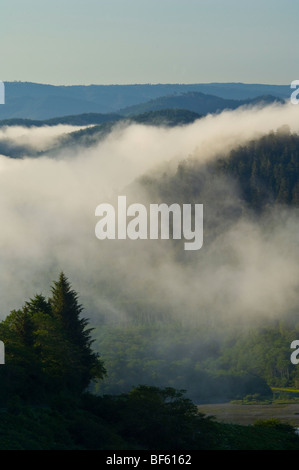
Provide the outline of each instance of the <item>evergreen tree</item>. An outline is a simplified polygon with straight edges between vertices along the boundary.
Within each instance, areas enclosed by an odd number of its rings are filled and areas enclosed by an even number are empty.
[[[3,367],[0,371],[0,381],[2,385],[0,391],[0,399],[6,400],[14,393],[26,401],[43,402],[60,393],[64,393],[78,396],[84,391],[92,380],[103,378],[106,372],[102,362],[96,353],[92,351],[91,329],[87,329],[87,320],[80,317],[82,309],[77,300],[77,295],[72,289],[63,272],[52,287],[52,297],[48,300],[41,295],[37,295],[25,303],[22,309],[12,311],[5,320],[0,323],[0,336],[6,347],[6,364],[10,367]]]
[[[43,313],[47,315],[51,315],[51,309],[50,302],[42,295],[36,295],[35,297],[28,302],[25,302],[25,307],[27,310],[31,315],[31,316],[37,313]]]
[[[20,343],[26,347],[32,347],[34,343],[34,323],[31,314],[26,306],[22,309],[12,311],[8,318],[7,318],[6,322],[16,334],[19,339]]]
[[[58,281],[54,282],[52,289],[52,295],[49,300],[53,317],[57,319],[65,335],[65,339],[71,346],[71,366],[73,367],[76,386],[81,390],[87,387],[91,380],[103,378],[106,372],[102,362],[97,354],[93,352],[91,346],[93,342],[91,335],[92,328],[87,329],[88,320],[81,317],[82,307],[78,302],[78,297],[77,292],[73,291],[69,282],[64,273],[61,273]]]

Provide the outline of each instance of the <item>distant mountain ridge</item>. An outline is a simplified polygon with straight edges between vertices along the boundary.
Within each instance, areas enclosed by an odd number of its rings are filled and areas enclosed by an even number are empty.
[[[117,114],[111,113],[104,114],[98,113],[84,113],[82,114],[70,115],[40,120],[42,119],[35,119],[15,118],[0,120],[0,127],[11,126],[34,127],[65,125],[81,126],[90,125],[97,125],[102,124],[108,122],[115,122],[119,120],[123,119],[123,116]]]
[[[148,102],[123,109],[118,112],[126,116],[130,116],[153,111],[157,111],[165,109],[183,109],[203,115],[210,113],[214,113],[222,111],[226,109],[235,109],[241,106],[248,105],[255,105],[261,103],[265,103],[269,104],[275,102],[284,102],[281,98],[270,95],[260,96],[253,99],[241,100],[226,99],[213,95],[204,94],[200,92],[190,92],[179,95],[174,95],[162,97]]]
[[[5,82],[5,105],[0,105],[0,119],[20,118],[38,120],[52,119],[57,117],[90,113],[119,113],[120,110],[171,95],[197,92],[216,96],[228,100],[244,100],[253,99],[262,95],[270,95],[286,100],[290,95],[290,85],[276,85],[228,83],[192,84],[158,84],[154,85],[148,84],[122,85],[92,85],[58,86],[25,82]]]

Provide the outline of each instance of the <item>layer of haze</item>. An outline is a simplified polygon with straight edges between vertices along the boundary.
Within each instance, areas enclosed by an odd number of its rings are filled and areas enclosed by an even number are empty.
[[[95,209],[98,204],[112,200],[127,191],[134,202],[151,201],[138,184],[132,185],[136,178],[149,173],[158,175],[165,171],[174,172],[182,159],[194,158],[200,163],[208,162],[237,146],[287,124],[293,132],[299,132],[299,108],[288,104],[224,112],[219,115],[211,115],[187,126],[168,129],[137,125],[117,125],[112,133],[93,147],[69,149],[57,157],[27,158],[20,160],[0,156],[0,209],[1,219],[0,244],[0,314],[3,319],[12,309],[21,307],[25,301],[37,293],[49,294],[49,286],[62,269],[78,293],[85,308],[85,315],[95,321],[103,315],[117,321],[126,320],[131,309],[156,317],[169,314],[184,321],[207,321],[212,325],[229,320],[239,322],[254,318],[280,316],[294,309],[298,303],[298,243],[299,217],[294,210],[278,209],[265,215],[264,223],[258,223],[254,218],[245,216],[229,224],[222,212],[228,204],[237,207],[240,203],[237,190],[225,182],[210,193],[214,199],[210,213],[205,213],[205,195],[198,203],[204,204],[204,217],[214,217],[220,228],[212,243],[204,244],[201,250],[192,252],[185,261],[183,247],[179,260],[172,242],[165,240],[122,241],[112,240],[99,241],[95,236]],[[54,137],[49,129],[36,129],[37,145]],[[15,143],[23,136],[21,131],[15,138]],[[34,129],[29,137],[34,142]]]
[[[59,124],[55,126],[31,127],[13,126],[5,126],[0,129],[0,142],[4,142],[7,144],[14,144],[16,143],[20,146],[28,147],[30,149],[38,151],[46,150],[50,146],[58,142],[60,136],[65,135],[63,134],[74,132],[87,127],[88,126],[75,126]]]

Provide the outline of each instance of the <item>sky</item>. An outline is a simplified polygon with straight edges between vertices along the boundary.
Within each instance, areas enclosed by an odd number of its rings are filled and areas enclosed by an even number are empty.
[[[241,82],[248,83],[289,84],[299,77],[299,66],[295,56],[299,35],[298,21],[299,13],[299,0],[70,0],[0,0],[0,23],[1,53],[0,79],[4,82],[18,80],[58,85],[93,84]]]

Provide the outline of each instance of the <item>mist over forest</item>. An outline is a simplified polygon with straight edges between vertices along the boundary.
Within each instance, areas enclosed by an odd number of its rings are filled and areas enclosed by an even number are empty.
[[[94,346],[103,358],[109,371],[107,379],[93,387],[96,392],[125,392],[141,382],[161,386],[173,385],[187,390],[194,401],[240,396],[245,374],[252,374],[251,381],[263,380],[268,384],[294,383],[298,374],[288,361],[290,338],[283,342],[284,373],[276,364],[270,376],[264,370],[266,364],[239,366],[227,351],[236,348],[236,356],[242,357],[243,346],[254,329],[258,335],[261,327],[275,328],[285,322],[286,329],[297,325],[296,314],[298,303],[298,178],[299,126],[297,107],[287,103],[275,102],[268,105],[245,106],[215,114],[200,115],[174,110],[152,112],[142,116],[92,124],[91,114],[82,126],[58,123],[25,126],[7,121],[0,127],[0,147],[6,150],[0,158],[0,179],[2,227],[0,235],[1,259],[0,279],[2,290],[0,309],[2,320],[12,310],[20,307],[36,293],[50,294],[49,287],[59,272],[64,271],[80,297],[84,313],[94,327]],[[185,252],[182,240],[98,240],[95,235],[95,208],[102,203],[112,203],[116,208],[118,195],[126,195],[128,203],[157,204],[203,204],[204,217],[203,244],[201,250]],[[227,386],[217,391],[219,374],[227,373]],[[241,386],[231,386],[234,374],[238,375]],[[262,386],[252,386],[253,392]]]
[[[259,139],[273,132],[272,146],[285,146],[285,153],[297,151],[296,129],[297,107],[289,105],[275,105],[261,108],[242,109],[204,117],[186,125],[166,127],[140,124],[123,121],[114,124],[111,130],[93,139],[98,141],[89,146],[74,144],[71,138],[60,154],[57,145],[62,134],[72,136],[73,127],[53,126],[22,128],[18,126],[7,126],[0,129],[0,144],[26,146],[26,155],[13,159],[3,155],[0,162],[2,230],[0,237],[2,259],[0,276],[4,294],[1,299],[2,318],[32,292],[32,283],[36,290],[43,290],[60,268],[65,269],[81,296],[89,317],[95,321],[100,316],[126,320],[130,315],[117,299],[100,287],[106,283],[124,299],[156,302],[156,308],[149,307],[154,318],[165,311],[176,318],[199,320],[206,311],[213,311],[213,317],[235,315],[240,318],[262,314],[272,317],[281,314],[281,308],[296,302],[295,298],[297,270],[294,253],[297,216],[298,187],[291,181],[289,185],[285,174],[275,175],[282,165],[271,155],[264,161],[270,172],[268,178],[276,178],[274,190],[267,180],[260,195],[258,183],[253,196],[245,186],[244,177],[233,164],[238,158],[233,152],[244,154],[243,160],[248,161],[246,145],[257,154]],[[129,201],[147,204],[158,202],[201,203],[204,207],[204,247],[196,253],[185,253],[176,241],[154,240],[98,241],[93,230],[97,221],[94,214],[97,204],[116,201],[117,195],[126,194]],[[290,158],[292,177],[296,184],[296,155]],[[9,272],[18,288],[10,292]],[[256,172],[257,156],[246,171]],[[258,199],[263,206],[263,214],[257,213]],[[289,135],[279,128],[289,125]],[[282,198],[283,191],[290,191],[290,196]],[[262,177],[251,174],[251,181]],[[38,159],[33,151],[42,151]]]
[[[162,0],[129,0],[70,2],[58,0],[47,2],[2,0],[0,14],[2,47],[0,93],[0,450],[96,450],[99,466],[124,465],[143,468],[148,465],[202,465],[200,450],[299,450],[299,76],[293,50],[298,36],[299,3],[293,0],[261,2]]]

